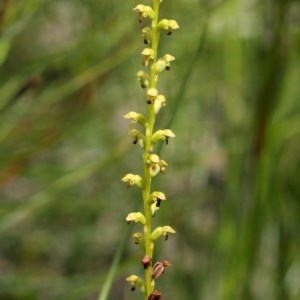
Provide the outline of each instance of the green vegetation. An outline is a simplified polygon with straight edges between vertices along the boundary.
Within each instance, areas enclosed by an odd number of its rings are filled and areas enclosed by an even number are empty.
[[[177,232],[167,240],[159,239],[155,242],[156,261],[167,258],[173,264],[159,280],[159,290],[163,292],[163,299],[239,300],[297,300],[300,296],[300,220],[300,103],[299,98],[300,58],[300,2],[293,0],[262,1],[248,0],[165,0],[160,10],[160,18],[174,18],[181,27],[171,38],[163,34],[160,40],[160,56],[170,52],[176,59],[169,72],[159,77],[159,92],[167,97],[166,105],[156,123],[157,128],[172,128],[177,137],[157,151],[169,164],[166,174],[155,179],[155,189],[166,191],[167,200],[153,219],[156,225],[169,223]],[[141,250],[129,241],[134,229],[123,220],[129,212],[141,211],[140,189],[132,188],[128,193],[119,177],[129,172],[137,175],[143,169],[139,147],[134,147],[128,133],[128,121],[122,117],[131,110],[145,107],[145,90],[137,88],[139,83],[135,76],[142,61],[137,55],[143,47],[143,41],[137,38],[142,28],[133,9],[139,1],[71,0],[3,0],[0,5],[0,291],[0,300],[130,299],[139,297],[138,292],[131,292],[125,279],[130,274],[141,274],[141,266],[136,262]]]

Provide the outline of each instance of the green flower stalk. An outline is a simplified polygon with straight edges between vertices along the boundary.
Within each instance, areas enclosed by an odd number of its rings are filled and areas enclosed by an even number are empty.
[[[133,139],[133,143],[138,145],[142,148],[143,170],[142,175],[128,173],[121,180],[126,183],[128,189],[132,186],[136,186],[141,189],[143,205],[143,212],[130,212],[125,219],[129,223],[138,223],[142,228],[142,232],[135,232],[132,237],[135,244],[137,244],[141,247],[143,254],[141,261],[144,271],[144,279],[136,275],[131,275],[125,279],[131,284],[131,290],[138,288],[144,293],[144,300],[159,300],[163,294],[155,289],[155,281],[165,270],[171,263],[166,260],[153,264],[154,244],[159,237],[165,237],[166,241],[170,233],[175,233],[174,229],[168,225],[152,228],[152,219],[154,215],[160,208],[162,201],[166,200],[165,194],[160,191],[152,191],[152,178],[166,171],[167,162],[163,160],[154,152],[154,145],[162,140],[168,145],[169,139],[176,136],[170,129],[154,129],[156,117],[162,107],[164,107],[166,102],[166,96],[159,94],[157,86],[158,80],[160,73],[166,70],[170,70],[171,63],[176,58],[170,54],[165,54],[159,58],[158,54],[159,38],[162,31],[166,31],[166,35],[171,35],[173,31],[179,28],[178,23],[174,20],[165,19],[159,20],[159,9],[163,0],[152,0],[152,7],[147,5],[139,4],[133,9],[138,15],[139,22],[143,24],[145,18],[152,24],[142,28],[142,37],[143,41],[147,46],[141,51],[143,70],[138,70],[137,75],[138,81],[140,82],[141,88],[145,89],[145,103],[147,107],[147,116],[137,112],[131,111],[123,117],[130,119],[130,129],[129,134]],[[136,124],[142,128],[142,130],[131,128]]]

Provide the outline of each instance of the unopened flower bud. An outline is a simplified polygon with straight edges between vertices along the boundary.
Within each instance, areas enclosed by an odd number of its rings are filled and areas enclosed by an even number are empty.
[[[151,266],[151,259],[150,257],[146,255],[146,256],[143,257],[141,261],[145,270],[147,268],[150,266]]]

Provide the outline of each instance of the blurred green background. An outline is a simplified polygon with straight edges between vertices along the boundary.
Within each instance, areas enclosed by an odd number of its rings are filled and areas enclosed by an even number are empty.
[[[173,264],[157,282],[156,288],[163,293],[163,299],[239,300],[300,299],[300,0],[261,0],[164,0],[161,10],[161,17],[176,19],[181,28],[170,36],[162,35],[160,54],[170,53],[176,57],[170,72],[164,72],[160,77],[159,89],[167,98],[167,105],[159,115],[158,127],[173,129],[177,136],[167,146],[163,145],[161,155],[169,164],[167,174],[154,181],[154,187],[165,192],[168,199],[154,218],[154,225],[171,225],[178,233],[157,242],[156,260],[169,259]],[[0,6],[0,300],[97,299],[102,291],[102,299],[142,299],[140,291],[131,292],[124,278],[133,273],[142,274],[139,248],[133,244],[130,236],[136,225],[127,225],[124,218],[131,211],[141,208],[139,191],[135,188],[128,191],[119,179],[129,172],[141,173],[140,150],[127,135],[128,123],[122,116],[130,110],[145,112],[144,91],[140,89],[135,74],[141,67],[140,53],[143,48],[138,19],[132,8],[140,2],[108,0],[1,0]]]

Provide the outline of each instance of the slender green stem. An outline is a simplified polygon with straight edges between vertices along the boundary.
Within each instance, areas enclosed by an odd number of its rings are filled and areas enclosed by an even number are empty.
[[[153,55],[153,59],[151,67],[150,80],[150,88],[156,88],[157,82],[157,74],[155,69],[155,65],[157,57],[158,48],[159,38],[159,31],[157,27],[158,22],[159,6],[159,1],[155,0],[153,2],[153,8],[155,16],[155,17],[152,21],[151,27],[152,31],[152,45]]]
[[[169,36],[174,29],[180,28],[175,20],[163,19],[159,21],[159,11],[161,0],[153,0],[153,7],[139,4],[133,9],[139,14],[139,21],[142,22],[144,18],[151,19],[151,29],[147,26],[142,29],[144,43],[148,44],[151,43],[151,47],[144,48],[142,52],[144,66],[149,67],[148,72],[140,71],[137,74],[142,88],[146,89],[147,117],[135,112],[130,112],[123,117],[131,119],[131,123],[138,123],[145,128],[144,134],[138,130],[134,129],[130,130],[129,134],[135,137],[134,144],[139,143],[143,150],[143,179],[140,175],[132,174],[127,174],[121,179],[129,186],[136,185],[142,189],[143,208],[145,212],[130,212],[126,218],[126,222],[140,222],[143,226],[143,235],[139,232],[134,234],[135,243],[143,245],[144,249],[144,254],[142,261],[145,272],[145,279],[133,274],[125,279],[130,282],[132,290],[138,287],[145,291],[145,300],[154,299],[158,299],[162,296],[160,291],[154,291],[155,281],[163,272],[165,268],[171,264],[165,260],[154,264],[154,271],[152,267],[154,247],[154,241],[161,236],[167,236],[168,233],[175,233],[174,229],[167,225],[158,227],[152,231],[152,217],[154,212],[159,209],[161,200],[166,200],[164,193],[157,191],[152,191],[152,177],[157,175],[159,172],[163,173],[167,164],[164,160],[160,160],[159,156],[153,152],[154,145],[160,140],[164,140],[168,143],[168,137],[175,137],[175,135],[170,129],[158,130],[154,132],[154,128],[156,116],[162,106],[164,106],[166,100],[163,94],[158,95],[157,85],[159,73],[170,68],[170,62],[176,58],[168,53],[158,59],[158,50],[160,34],[160,30],[166,30]]]
[[[151,177],[149,167],[147,161],[149,153],[151,153],[153,149],[152,142],[152,138],[155,121],[155,114],[153,105],[149,103],[148,108],[148,120],[146,126],[145,135],[146,143],[143,154],[144,174],[144,187],[142,192],[144,208],[144,212],[146,219],[146,223],[144,226],[145,252],[145,255],[149,257],[152,262],[153,255],[154,245],[151,239],[151,225],[152,215],[151,208],[149,204],[149,199],[151,192]],[[156,17],[152,21],[152,40],[153,60],[151,65],[150,76],[150,88],[156,88],[157,84],[157,73],[155,69],[155,65],[157,58],[157,54],[159,38],[159,30],[157,29],[158,19],[159,6],[160,2],[159,0],[153,0],[153,9]],[[152,267],[150,264],[145,270],[145,278],[146,284],[145,299],[147,300],[149,296],[154,290],[154,284],[151,277],[152,275]]]

